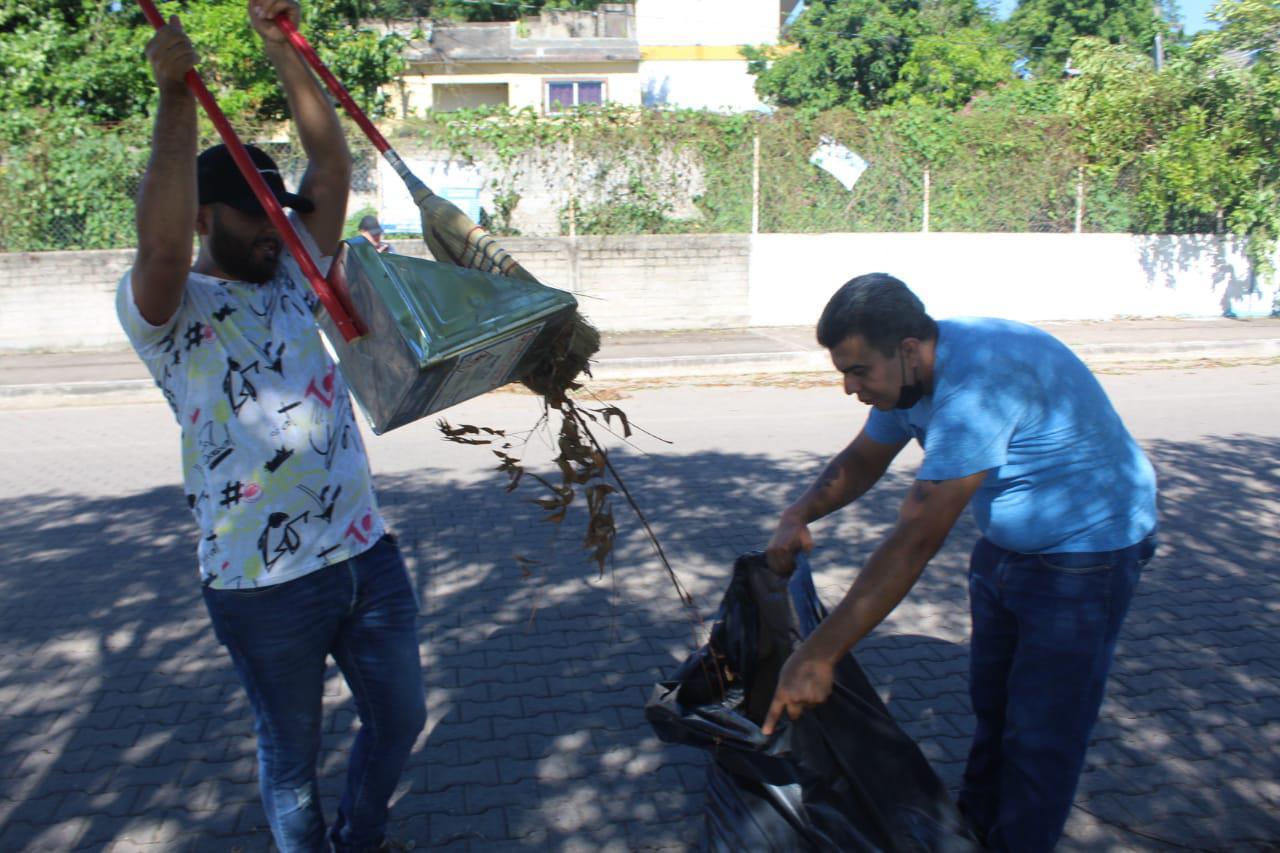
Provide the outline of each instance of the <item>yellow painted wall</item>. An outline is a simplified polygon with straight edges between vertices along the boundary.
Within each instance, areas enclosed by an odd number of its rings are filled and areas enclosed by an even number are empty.
[[[741,47],[734,45],[654,45],[640,47],[642,60],[651,61],[718,60],[742,60]]]
[[[410,114],[426,112],[433,108],[433,84],[482,84],[507,83],[510,107],[544,110],[546,82],[558,80],[603,80],[605,84],[605,99],[611,102],[636,106],[641,105],[641,86],[637,62],[618,63],[531,64],[527,63],[480,63],[448,68],[442,65],[424,65],[411,67],[398,82],[387,87],[397,114],[405,107]],[[402,86],[403,98],[397,86]]]

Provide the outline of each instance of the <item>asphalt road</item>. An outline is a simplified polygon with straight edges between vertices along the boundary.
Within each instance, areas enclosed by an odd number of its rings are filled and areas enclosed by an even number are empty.
[[[259,850],[268,848],[255,790],[248,710],[202,610],[193,562],[194,530],[181,498],[177,425],[162,403],[15,408],[0,413],[0,849]],[[616,563],[603,578],[578,554],[581,514],[556,527],[540,520],[531,483],[508,496],[486,449],[445,443],[429,423],[368,440],[384,508],[401,537],[423,603],[422,642],[431,716],[398,798],[392,830],[420,847],[445,850],[683,849],[697,840],[704,757],[656,742],[640,715],[650,685],[692,650],[692,631],[638,526],[621,505]],[[1161,474],[1163,550],[1146,575],[1132,612],[1063,850],[1264,850],[1280,843],[1280,415],[1280,363],[1132,370],[1101,378]],[[705,615],[713,611],[734,555],[763,545],[776,514],[860,426],[865,410],[840,392],[833,376],[789,376],[761,381],[602,386],[602,396],[659,439],[637,432],[630,447],[614,440],[614,459]],[[957,784],[970,730],[965,678],[967,631],[963,570],[974,531],[966,519],[904,604],[858,651],[880,693],[950,786]],[[907,452],[863,505],[816,526],[818,587],[833,602],[891,520],[919,455]],[[535,399],[501,391],[451,410],[450,421],[523,431],[538,421]],[[352,724],[350,699],[336,675],[325,692],[329,711],[323,791],[332,814]],[[546,430],[533,430],[525,448],[532,471],[548,458]],[[541,561],[532,578],[522,578],[515,556]]]

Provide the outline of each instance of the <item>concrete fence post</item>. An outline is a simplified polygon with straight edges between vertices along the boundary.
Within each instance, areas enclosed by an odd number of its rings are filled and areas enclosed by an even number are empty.
[[[1082,164],[1077,171],[1076,196],[1076,203],[1074,233],[1079,234],[1083,232],[1084,198],[1084,172]]]
[[[923,191],[922,222],[921,233],[929,233],[930,229],[930,203],[931,181],[930,169],[926,166],[923,173]]]
[[[575,136],[571,131],[568,142],[568,158],[569,164],[568,187],[568,236],[572,239],[576,238],[576,165]]]
[[[760,138],[758,132],[754,135],[753,144],[752,189],[752,204],[751,231],[753,235],[759,233],[760,191]]]

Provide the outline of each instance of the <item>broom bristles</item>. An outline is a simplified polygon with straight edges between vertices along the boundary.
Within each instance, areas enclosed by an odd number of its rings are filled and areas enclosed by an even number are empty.
[[[523,268],[487,231],[475,223],[458,206],[424,187],[413,195],[420,210],[424,240],[437,261],[539,283],[537,279]],[[543,396],[554,405],[562,404],[568,391],[578,388],[577,377],[584,373],[590,375],[590,359],[599,351],[600,332],[576,310],[572,318],[540,364],[521,380],[532,391]]]

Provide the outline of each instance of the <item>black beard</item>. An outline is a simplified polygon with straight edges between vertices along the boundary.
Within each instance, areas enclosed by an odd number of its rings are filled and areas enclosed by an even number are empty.
[[[251,243],[247,246],[229,235],[225,230],[217,227],[217,219],[215,213],[214,223],[215,227],[211,229],[209,247],[210,255],[219,268],[235,280],[258,284],[262,284],[272,280],[279,265],[279,245],[277,240],[277,252],[275,257],[261,261],[255,262],[252,254],[255,244]]]

